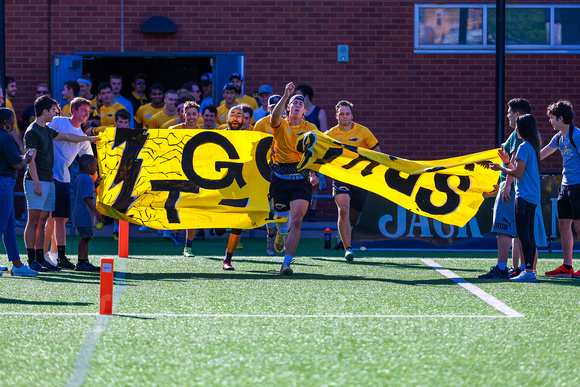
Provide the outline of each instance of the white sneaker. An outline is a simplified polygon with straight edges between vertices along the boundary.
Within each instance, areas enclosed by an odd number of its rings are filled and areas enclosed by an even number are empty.
[[[52,253],[48,252],[44,255],[45,260],[54,266],[56,266],[58,265],[58,261],[57,260],[53,255]]]
[[[29,266],[24,264],[19,268],[13,266],[10,272],[12,276],[26,276],[30,277],[38,275],[38,272],[33,270],[28,267]]]
[[[0,265],[0,272],[2,271],[6,271],[9,269],[5,266]],[[1,276],[1,272],[0,274]]]
[[[349,262],[352,262],[354,258],[354,254],[351,248],[347,248],[345,252],[345,260]]]
[[[510,278],[510,281],[517,282],[537,282],[537,279],[535,273],[531,272],[532,273],[525,272],[527,271],[523,271],[516,277]]]

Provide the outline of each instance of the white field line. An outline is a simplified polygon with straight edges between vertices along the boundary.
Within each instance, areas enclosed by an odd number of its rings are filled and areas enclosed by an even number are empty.
[[[524,317],[524,315],[511,308],[501,301],[485,292],[481,289],[465,280],[464,278],[460,277],[451,271],[443,267],[433,260],[431,259],[421,259],[421,261],[435,270],[444,276],[448,278],[473,294],[494,308],[503,313],[508,317]]]
[[[101,336],[106,331],[108,323],[114,318],[110,315],[98,315],[96,324],[87,335],[84,340],[75,365],[73,372],[66,384],[67,387],[82,386],[85,381],[90,368],[90,363],[96,347]],[[114,269],[115,271],[115,276],[118,281],[118,285],[114,286],[113,297],[113,311],[118,304],[120,297],[126,287],[125,277],[126,269],[126,259],[115,259]],[[72,314],[76,316],[81,314]]]
[[[399,318],[403,319],[426,318],[506,318],[513,316],[501,315],[375,315],[339,314],[325,315],[321,314],[309,315],[279,314],[197,314],[147,313],[114,313],[113,315],[105,317],[132,317],[155,318],[272,318],[293,319],[291,318],[312,319],[384,319]],[[0,315],[45,316],[49,317],[53,316],[57,317],[62,316],[97,316],[102,317],[97,313],[45,313],[23,312],[2,312]],[[100,334],[104,331],[102,325],[98,330]]]

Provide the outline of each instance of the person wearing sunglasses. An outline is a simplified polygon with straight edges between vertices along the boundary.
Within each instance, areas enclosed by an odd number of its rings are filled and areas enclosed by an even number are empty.
[[[131,93],[128,97],[128,99],[131,103],[133,107],[133,111],[136,112],[142,106],[147,104],[152,101],[148,97],[146,93],[147,85],[147,76],[142,73],[138,73],[134,78],[132,85],[133,89]]]
[[[32,104],[26,108],[19,119],[19,127],[23,128],[27,128],[31,124],[34,122],[35,118],[34,104]],[[36,86],[34,98],[32,102],[34,102],[35,99],[44,95],[51,97],[51,93],[49,87],[47,83],[41,83]]]

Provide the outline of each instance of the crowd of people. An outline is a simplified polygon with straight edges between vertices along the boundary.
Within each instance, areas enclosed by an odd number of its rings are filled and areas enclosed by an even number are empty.
[[[64,84],[62,97],[66,104],[62,107],[52,98],[47,84],[38,84],[33,106],[24,110],[18,121],[10,100],[17,90],[15,78],[7,77],[0,99],[7,107],[0,110],[1,137],[0,148],[0,193],[8,204],[0,212],[0,232],[3,236],[9,260],[13,263],[11,274],[17,276],[34,276],[39,272],[66,269],[81,271],[98,271],[88,260],[88,247],[96,222],[103,218],[94,205],[99,182],[95,152],[91,144],[106,127],[173,130],[186,129],[255,130],[273,135],[269,197],[272,211],[279,218],[287,218],[285,222],[267,225],[267,255],[284,254],[280,275],[293,275],[291,264],[299,243],[303,219],[315,217],[316,202],[312,196],[325,177],[315,172],[296,169],[302,155],[294,146],[299,135],[314,130],[319,130],[344,143],[381,152],[378,141],[369,129],[354,121],[354,105],[346,100],[339,101],[335,108],[336,126],[328,128],[326,111],[312,103],[314,94],[311,86],[288,83],[282,94],[275,94],[269,85],[260,86],[257,98],[243,94],[244,77],[234,72],[222,89],[223,100],[215,107],[211,73],[205,73],[198,82],[187,82],[178,89],[167,89],[157,83],[150,86],[147,93],[147,75],[137,74],[133,79],[131,93],[125,97],[121,95],[122,77],[114,74],[97,86],[97,95],[92,94],[92,80],[88,74]],[[534,116],[528,100],[517,98],[509,101],[507,119],[514,130],[499,151],[503,164],[490,164],[491,169],[501,171],[498,190],[483,196],[495,198],[492,231],[498,235],[498,263],[480,279],[510,279],[517,282],[536,282],[537,242],[546,241],[540,205],[540,162],[559,149],[563,158],[563,177],[558,198],[559,227],[564,255],[564,264],[553,271],[545,272],[547,276],[580,277],[572,268],[573,227],[580,236],[580,155],[576,144],[580,144],[580,135],[573,123],[573,107],[569,101],[561,100],[547,107],[548,119],[557,133],[543,149]],[[351,230],[358,223],[366,198],[366,191],[344,182],[333,180],[333,197],[338,209],[337,224],[346,261],[353,261],[354,255],[351,245]],[[21,263],[16,245],[13,198],[17,170],[26,166],[24,186],[27,208],[27,220],[24,235],[29,264]],[[77,263],[73,264],[66,256],[66,223],[71,218],[81,237]],[[232,261],[236,249],[240,247],[241,229],[231,229],[222,266],[224,270],[235,270]],[[183,256],[194,257],[193,242],[204,230],[186,230]],[[181,245],[178,231],[166,231],[164,236]],[[69,169],[76,159],[81,171],[73,181]],[[513,269],[506,268],[510,249],[513,257]],[[225,229],[215,229],[216,235],[224,235]],[[112,232],[118,238],[118,222]],[[53,261],[50,251],[58,256]],[[0,265],[0,272],[9,269]]]

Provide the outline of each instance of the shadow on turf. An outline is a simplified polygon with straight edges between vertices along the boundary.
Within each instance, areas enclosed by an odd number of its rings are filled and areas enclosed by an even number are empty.
[[[8,299],[0,297],[0,304],[10,304],[27,305],[60,306],[90,306],[95,304],[88,302],[68,302],[46,301],[35,301],[15,299]]]
[[[416,269],[433,270],[432,268],[422,263],[409,263],[389,262],[365,261],[365,258],[360,259],[356,259],[352,262],[348,262],[344,260],[331,259],[325,258],[310,258],[314,260],[329,262],[341,262],[345,264],[351,265],[368,266],[381,266],[388,267],[409,268]],[[476,269],[471,269],[453,268],[452,271],[465,272],[478,272],[482,270]]]

